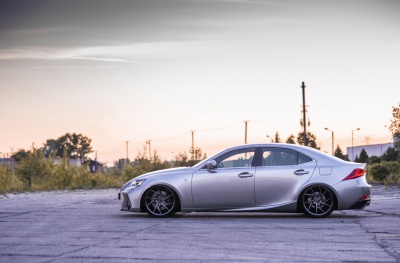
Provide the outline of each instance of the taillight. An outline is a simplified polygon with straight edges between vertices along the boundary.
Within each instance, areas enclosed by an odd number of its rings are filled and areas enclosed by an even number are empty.
[[[353,170],[347,177],[343,179],[343,181],[346,180],[354,179],[364,176],[366,174],[366,170],[358,168],[357,168]]]

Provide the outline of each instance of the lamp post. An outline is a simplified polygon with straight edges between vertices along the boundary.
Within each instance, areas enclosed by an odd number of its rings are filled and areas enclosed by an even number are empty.
[[[334,131],[330,130],[327,128],[325,128],[325,130],[330,131],[332,134],[332,155],[334,155]]]
[[[354,151],[353,142],[354,138],[353,140],[354,134],[353,136],[354,131],[357,131],[361,129],[359,128],[355,128],[357,129],[352,130],[352,161],[354,161]]]
[[[273,143],[273,139],[268,135],[266,135],[266,137],[271,139],[271,143]]]

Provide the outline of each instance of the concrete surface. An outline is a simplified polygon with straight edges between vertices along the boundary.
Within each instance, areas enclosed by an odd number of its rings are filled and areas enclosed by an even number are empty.
[[[245,261],[268,262],[346,262],[350,261],[365,262],[400,262],[400,189],[394,187],[389,189],[378,185],[373,187],[372,205],[363,210],[334,212],[330,217],[323,219],[310,219],[301,214],[257,213],[201,213],[179,214],[169,219],[156,219],[140,213],[119,212],[120,201],[116,199],[118,191],[114,189],[102,190],[68,191],[29,193],[0,196],[0,262],[173,262],[241,262]]]

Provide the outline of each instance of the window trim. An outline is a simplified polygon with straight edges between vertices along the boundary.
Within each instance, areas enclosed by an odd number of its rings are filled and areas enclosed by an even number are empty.
[[[209,160],[209,161],[214,160],[216,160],[221,157],[232,152],[249,150],[248,151],[254,150],[254,154],[251,165],[250,167],[230,167],[216,168],[219,169],[236,169],[253,168],[257,166],[258,160],[258,155],[260,147],[256,147],[252,146],[254,147],[247,147],[243,148],[235,149],[228,151],[222,153],[214,158]],[[208,161],[200,168],[200,170],[205,169],[207,169],[207,165]]]
[[[279,167],[292,166],[296,166],[308,163],[315,161],[314,158],[311,157],[306,154],[303,153],[296,150],[284,147],[272,147],[268,146],[266,147],[260,146],[259,148],[257,162],[256,166],[259,167]],[[281,149],[288,150],[298,153],[297,154],[297,161],[296,159],[297,164],[291,165],[273,166],[266,166],[262,165],[262,161],[264,150],[262,149],[276,149],[283,150]],[[310,161],[299,164],[298,162],[299,156],[299,154],[301,154],[309,158],[310,160]]]

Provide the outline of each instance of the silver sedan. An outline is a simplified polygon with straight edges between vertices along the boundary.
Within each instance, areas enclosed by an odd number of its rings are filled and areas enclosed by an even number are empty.
[[[304,213],[311,217],[325,217],[331,214],[334,210],[361,209],[370,204],[371,200],[371,186],[367,183],[365,165],[360,163],[347,162],[312,148],[291,144],[272,143],[274,144],[249,144],[228,148],[197,164],[192,167],[167,169],[144,174],[129,181],[120,189],[119,196],[122,200],[122,211],[145,212],[154,217],[167,217],[177,212],[208,211],[260,211]]]

